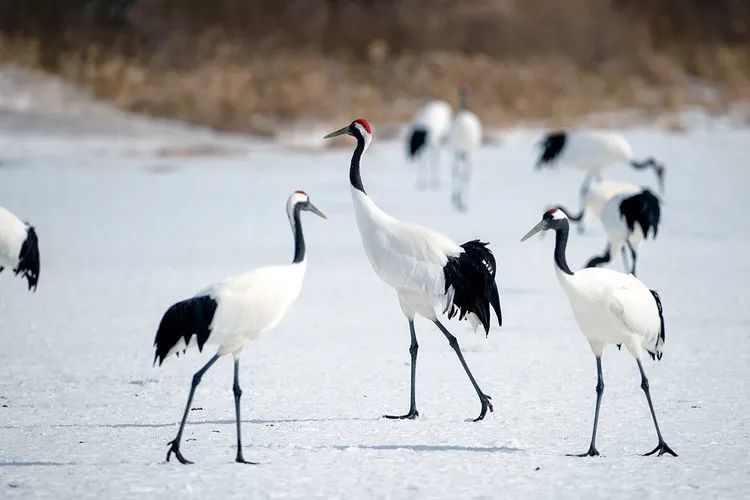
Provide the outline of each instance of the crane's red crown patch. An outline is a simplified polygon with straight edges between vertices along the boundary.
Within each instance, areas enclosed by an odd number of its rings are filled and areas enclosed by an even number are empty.
[[[360,118],[355,120],[355,123],[361,124],[363,128],[370,134],[372,133],[371,127],[369,123],[366,119],[362,118]]]

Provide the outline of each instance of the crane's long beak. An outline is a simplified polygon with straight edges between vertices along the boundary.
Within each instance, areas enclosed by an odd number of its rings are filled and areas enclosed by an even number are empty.
[[[340,129],[330,133],[325,136],[324,139],[326,139],[336,137],[342,135],[347,134],[349,129],[349,125]]]
[[[547,221],[543,220],[537,224],[529,231],[525,234],[521,240],[521,242],[523,242],[527,240],[536,234],[542,231],[547,228],[546,227]]]
[[[323,213],[314,205],[310,202],[308,200],[307,206],[307,210],[324,219],[327,219],[327,216]]]

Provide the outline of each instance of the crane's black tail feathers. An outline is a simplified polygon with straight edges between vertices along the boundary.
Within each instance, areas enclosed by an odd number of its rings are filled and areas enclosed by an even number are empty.
[[[168,355],[171,349],[182,339],[187,347],[190,343],[191,337],[195,335],[199,351],[201,351],[211,332],[211,326],[218,303],[210,296],[204,295],[179,302],[171,306],[164,315],[161,321],[154,341],[155,353],[154,364],[158,360],[160,366]]]
[[[478,240],[473,240],[461,245],[464,251],[456,257],[449,257],[448,261],[444,268],[445,288],[445,294],[451,295],[450,289],[452,288],[452,302],[446,310],[449,319],[457,315],[461,321],[470,313],[476,314],[487,335],[490,327],[490,307],[495,310],[498,322],[502,326],[502,316],[498,290],[495,282],[496,270],[496,261],[487,244]]]
[[[427,131],[422,128],[414,128],[411,133],[409,141],[409,157],[413,159],[417,154],[420,151],[425,147],[427,140]]]
[[[541,154],[536,164],[536,168],[540,168],[544,165],[552,163],[558,158],[565,145],[567,137],[565,131],[557,131],[548,134],[541,139],[539,146],[541,150]]]
[[[649,238],[649,232],[653,227],[653,234],[652,239],[656,237],[660,220],[660,201],[649,189],[644,189],[642,192],[627,198],[620,203],[620,212],[625,219],[628,229],[633,232],[636,222],[641,228],[645,238]]]
[[[14,270],[15,275],[20,274],[27,279],[29,290],[36,291],[40,270],[40,261],[38,245],[38,239],[34,226],[27,225],[27,235],[21,247],[18,265]]]
[[[654,290],[650,290],[651,293],[656,303],[660,320],[660,332],[655,344],[653,353],[650,349],[648,352],[652,359],[662,360],[663,352],[663,348],[665,341],[665,327],[663,313],[663,309],[659,294]]]

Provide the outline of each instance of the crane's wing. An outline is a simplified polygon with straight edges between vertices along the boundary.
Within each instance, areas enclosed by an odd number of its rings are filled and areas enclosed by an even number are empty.
[[[611,284],[608,291],[605,295],[607,302],[607,308],[613,318],[620,323],[625,330],[648,339],[659,335],[661,324],[659,312],[653,295],[647,287],[632,275],[612,272],[616,277],[616,282]]]

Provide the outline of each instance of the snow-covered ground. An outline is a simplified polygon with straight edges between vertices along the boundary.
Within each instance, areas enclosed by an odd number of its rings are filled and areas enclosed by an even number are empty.
[[[656,242],[642,246],[639,277],[662,294],[667,326],[667,352],[661,363],[645,363],[665,438],[680,458],[641,457],[657,443],[633,359],[610,347],[604,355],[605,387],[598,446],[604,457],[586,460],[564,456],[587,449],[594,406],[595,363],[553,274],[551,238],[520,244],[518,239],[553,201],[574,205],[581,175],[570,171],[533,172],[533,145],[539,131],[522,129],[504,132],[501,144],[485,147],[478,158],[468,215],[452,212],[446,187],[434,193],[414,190],[414,169],[404,163],[401,144],[374,142],[362,172],[369,194],[395,216],[434,227],[460,241],[478,237],[493,242],[506,325],[484,337],[451,322],[481,387],[494,398],[495,411],[479,424],[467,420],[480,412],[476,397],[452,351],[434,326],[419,320],[418,406],[422,417],[413,422],[380,419],[383,413],[405,411],[408,405],[408,329],[392,291],[379,282],[367,263],[353,219],[347,177],[350,150],[303,151],[105,112],[95,117],[6,104],[0,107],[0,203],[34,224],[39,232],[43,267],[37,294],[27,293],[24,281],[3,272],[0,281],[0,497],[109,498],[177,497],[420,498],[740,497],[750,490],[750,294],[748,201],[750,131],[713,119],[678,135],[651,129],[626,130],[638,150],[661,158],[668,167],[663,224]],[[283,206],[290,191],[306,189],[330,220],[305,219],[310,265],[301,297],[276,331],[248,346],[242,360],[245,457],[262,465],[235,465],[230,359],[223,359],[203,378],[186,431],[183,452],[196,465],[165,464],[166,443],[174,437],[192,374],[212,353],[169,359],[161,369],[152,367],[154,333],[164,309],[213,281],[248,268],[291,260],[292,240]],[[601,230],[592,222],[585,236],[572,235],[570,262],[577,266],[605,247]],[[652,175],[623,168],[606,172],[608,176],[652,184]]]

